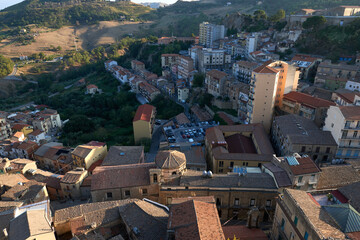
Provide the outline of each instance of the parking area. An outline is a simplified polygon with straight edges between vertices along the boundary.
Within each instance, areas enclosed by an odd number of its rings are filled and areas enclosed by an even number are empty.
[[[206,129],[219,125],[217,122],[213,121],[208,121],[210,122],[189,123],[185,124],[168,126],[163,128],[163,132],[166,138],[169,143],[178,143],[191,142],[189,143],[196,142],[203,142],[206,130]]]

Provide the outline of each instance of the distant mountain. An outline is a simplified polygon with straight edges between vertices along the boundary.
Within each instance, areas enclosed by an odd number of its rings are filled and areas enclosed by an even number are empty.
[[[149,7],[155,9],[159,9],[157,8],[164,7],[168,6],[170,5],[165,3],[159,2],[146,2],[144,3],[140,3],[141,5]]]
[[[4,9],[0,13],[0,28],[3,26],[15,27],[20,26],[25,26],[29,24],[37,24],[41,26],[60,28],[65,25],[92,24],[100,21],[123,20],[128,20],[132,19],[137,20],[146,20],[151,19],[151,14],[154,10],[148,7],[133,3],[129,1],[122,1],[116,2],[89,0],[85,1],[77,0],[26,0],[22,2]]]

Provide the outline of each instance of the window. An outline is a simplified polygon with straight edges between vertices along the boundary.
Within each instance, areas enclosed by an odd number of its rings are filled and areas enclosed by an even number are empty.
[[[175,170],[173,173],[172,171],[172,175],[176,175],[177,174]]]
[[[304,238],[306,240],[308,240],[308,235],[307,231],[305,231]]]
[[[317,160],[318,156],[319,155],[313,155],[313,159],[314,161]]]
[[[285,224],[285,220],[286,219],[282,218],[281,225],[281,230],[284,231]]]
[[[156,183],[157,183],[158,179],[157,178],[157,174],[154,174],[153,177],[153,182]]]
[[[351,121],[346,121],[345,126],[346,127],[350,127]]]
[[[220,198],[216,198],[216,205],[219,206],[221,205],[221,199]]]
[[[320,152],[320,147],[316,147],[316,148],[315,152],[318,153]]]
[[[107,192],[106,195],[107,199],[111,199],[112,197],[112,192]]]
[[[301,152],[305,152],[306,151],[306,147],[304,146],[302,146],[301,151]]]
[[[230,162],[230,167],[233,168],[234,164],[234,162]]]
[[[147,189],[145,188],[146,189],[142,189],[142,195],[147,195]]]
[[[342,149],[340,149],[338,150],[336,155],[338,156],[342,156]]]
[[[234,203],[235,206],[239,206],[239,198],[235,198]]]
[[[359,150],[355,150],[354,153],[355,154],[352,156],[357,157],[359,156]]]
[[[271,200],[266,200],[266,207],[270,207],[271,205]]]
[[[223,173],[223,169],[219,169],[218,171],[219,173]]]
[[[357,133],[359,132],[355,131],[354,130],[353,137],[356,138],[357,137]]]
[[[167,199],[167,205],[170,205],[172,203],[172,199],[173,198],[169,197]]]
[[[301,183],[302,182],[303,176],[299,176],[298,179],[298,183]]]
[[[251,199],[250,202],[250,206],[255,206],[255,199]]]
[[[345,129],[342,134],[342,138],[346,138],[348,133],[347,129],[346,131]]]
[[[297,216],[295,216],[294,221],[294,225],[297,226],[298,220]]]
[[[346,157],[350,157],[351,155],[352,150],[347,150],[346,153]]]
[[[326,149],[326,153],[330,153],[330,147],[327,147]]]
[[[130,190],[125,190],[125,196],[130,196]]]
[[[219,161],[219,167],[223,167],[224,165],[224,161]]]

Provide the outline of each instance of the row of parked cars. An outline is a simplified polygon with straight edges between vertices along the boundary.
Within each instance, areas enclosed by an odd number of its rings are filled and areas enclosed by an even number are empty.
[[[180,135],[181,135],[183,139],[189,138],[193,138],[196,137],[194,138],[201,136],[205,136],[205,130],[204,128],[200,128],[198,129],[189,129],[189,130],[187,129],[183,131],[180,131]]]

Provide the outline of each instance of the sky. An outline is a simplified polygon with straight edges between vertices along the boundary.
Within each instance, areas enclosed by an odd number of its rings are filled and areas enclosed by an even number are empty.
[[[0,0],[0,10],[1,10],[5,8],[18,3],[24,1],[22,0]]]
[[[24,1],[22,0],[0,0],[0,10],[1,10],[5,8],[15,4]],[[131,1],[136,3],[147,2],[161,2],[169,4],[175,3],[178,0],[133,0]]]

